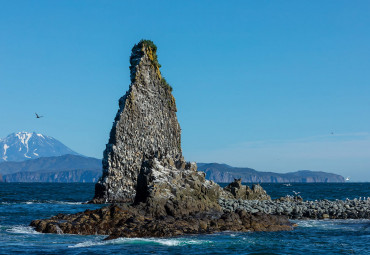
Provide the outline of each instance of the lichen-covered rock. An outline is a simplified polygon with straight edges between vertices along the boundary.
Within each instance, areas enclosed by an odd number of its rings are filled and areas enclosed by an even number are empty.
[[[234,179],[234,181],[226,186],[224,190],[232,195],[232,198],[236,199],[249,200],[271,200],[271,198],[262,187],[258,184],[254,184],[252,187],[252,190],[249,186],[243,185],[242,186],[241,179]],[[226,198],[225,195],[224,198]]]
[[[181,141],[181,130],[176,115],[176,107],[175,100],[171,93],[172,89],[161,75],[156,53],[156,46],[150,41],[142,40],[139,44],[135,45],[132,50],[132,54],[130,58],[131,82],[129,89],[126,93],[119,101],[119,109],[115,118],[110,134],[109,141],[104,152],[103,162],[103,173],[95,188],[95,196],[92,202],[96,203],[115,202],[132,202],[135,196],[137,178],[143,162],[154,155],[165,155],[174,160],[182,158]]]

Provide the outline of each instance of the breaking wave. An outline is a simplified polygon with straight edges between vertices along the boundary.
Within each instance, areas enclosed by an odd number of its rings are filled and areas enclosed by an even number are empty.
[[[67,247],[72,248],[76,248],[96,246],[104,245],[125,244],[147,244],[151,245],[174,246],[198,245],[209,243],[212,243],[212,241],[202,240],[196,240],[185,238],[173,238],[169,239],[153,238],[120,238],[116,239],[107,241],[88,241],[80,243],[70,246]]]
[[[14,226],[6,230],[6,232],[18,234],[40,234],[39,232],[35,231],[32,227],[28,226],[24,226],[20,225],[18,226]]]
[[[297,223],[298,227],[307,228],[325,229],[328,230],[333,229],[331,230],[353,231],[357,231],[361,230],[366,231],[370,231],[370,220],[368,219],[347,219],[345,220],[341,219],[335,220],[304,220],[292,221],[296,223]]]

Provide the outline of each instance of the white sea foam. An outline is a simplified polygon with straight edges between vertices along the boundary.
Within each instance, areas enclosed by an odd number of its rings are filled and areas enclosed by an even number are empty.
[[[76,248],[87,247],[96,246],[103,245],[107,244],[105,242],[95,241],[85,241],[87,242],[78,243],[74,245],[68,246],[68,248]]]
[[[26,204],[58,204],[75,205],[79,205],[84,203],[82,202],[75,202],[59,201],[50,200],[46,201],[40,201],[33,200],[24,202],[22,203]]]
[[[212,243],[212,241],[202,240],[196,240],[181,238],[162,239],[160,238],[120,238],[116,239],[107,241],[87,241],[70,246],[67,247],[72,248],[77,248],[95,246],[106,245],[133,244],[150,244],[154,245],[173,246],[199,245],[202,244],[208,243]]]
[[[332,220],[304,220],[292,221],[296,223],[297,223],[299,227],[308,228],[325,229],[350,231],[356,231],[369,225],[370,224],[370,220],[368,219],[345,219],[347,220],[339,219],[334,219]]]
[[[75,205],[79,205],[84,203],[82,202],[73,202],[59,201],[54,201],[54,203],[58,204],[62,204]]]
[[[19,226],[14,226],[6,230],[6,232],[20,234],[40,234],[40,233],[36,231],[32,228],[33,227],[27,226],[17,225]]]

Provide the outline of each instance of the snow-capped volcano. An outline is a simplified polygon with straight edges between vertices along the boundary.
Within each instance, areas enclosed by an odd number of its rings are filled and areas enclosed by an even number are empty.
[[[59,156],[69,154],[79,155],[79,154],[70,149],[59,141],[52,137],[36,133],[23,132],[19,132],[8,135],[6,138],[0,139],[0,162],[7,161],[23,161],[29,159],[33,159],[41,157]]]

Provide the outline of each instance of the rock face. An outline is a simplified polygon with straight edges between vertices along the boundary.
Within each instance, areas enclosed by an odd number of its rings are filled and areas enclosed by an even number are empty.
[[[142,41],[133,47],[132,54],[130,58],[131,84],[129,89],[124,96],[119,99],[119,109],[115,118],[113,126],[110,133],[109,141],[104,152],[103,165],[103,174],[96,186],[93,202],[97,203],[110,202],[132,202],[135,196],[137,179],[143,162],[154,156],[160,157],[162,155],[169,157],[174,161],[182,159],[181,140],[181,130],[176,115],[176,107],[175,100],[171,93],[172,89],[161,75],[156,53],[157,47],[150,41]]]
[[[234,199],[253,200],[271,200],[271,198],[262,187],[258,184],[253,184],[252,189],[246,185],[242,185],[241,180],[242,179],[234,179],[234,182],[231,183],[224,188],[224,190],[232,194]]]

